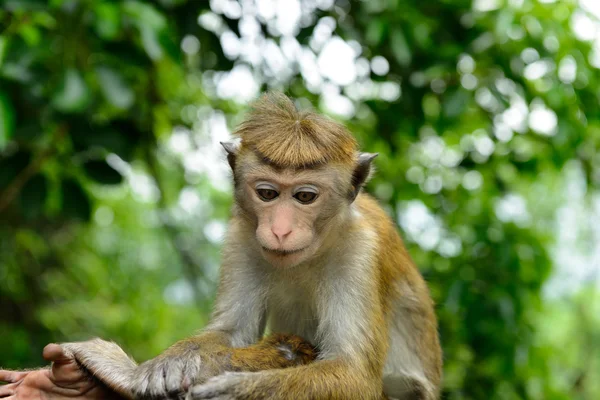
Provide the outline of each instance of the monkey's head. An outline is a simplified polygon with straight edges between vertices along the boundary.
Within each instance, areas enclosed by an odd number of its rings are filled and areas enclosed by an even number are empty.
[[[312,112],[299,112],[289,98],[282,94],[269,93],[264,95],[252,105],[250,113],[235,132],[242,141],[222,143],[227,153],[228,161],[233,171],[236,204],[239,211],[255,228],[255,243],[264,259],[274,266],[283,268],[295,266],[309,260],[327,245],[327,236],[348,219],[354,217],[350,207],[371,173],[371,163],[377,154],[359,153],[356,141],[345,127],[327,118]]]

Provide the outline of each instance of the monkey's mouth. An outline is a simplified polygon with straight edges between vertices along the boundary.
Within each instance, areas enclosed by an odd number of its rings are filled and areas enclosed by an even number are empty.
[[[285,256],[299,253],[305,250],[306,248],[288,250],[272,249],[262,246],[262,248],[265,252],[276,255],[281,256]]]

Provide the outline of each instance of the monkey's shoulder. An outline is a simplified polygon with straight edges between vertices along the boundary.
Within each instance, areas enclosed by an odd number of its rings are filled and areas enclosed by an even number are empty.
[[[397,230],[396,225],[392,219],[377,200],[372,196],[363,192],[358,195],[355,204],[357,212],[362,218],[365,223],[369,225],[377,231],[380,236],[382,234],[387,235],[396,235]]]

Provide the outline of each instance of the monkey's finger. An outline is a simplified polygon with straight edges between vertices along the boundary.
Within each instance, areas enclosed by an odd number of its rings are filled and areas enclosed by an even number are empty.
[[[4,370],[0,370],[0,382],[6,382],[11,383],[19,381],[23,379],[28,373],[27,371],[23,372],[17,371]]]
[[[223,375],[211,379],[205,384],[193,386],[188,392],[185,400],[204,400],[206,399],[217,400],[233,399],[229,393],[229,387],[228,383],[224,378],[223,380]]]

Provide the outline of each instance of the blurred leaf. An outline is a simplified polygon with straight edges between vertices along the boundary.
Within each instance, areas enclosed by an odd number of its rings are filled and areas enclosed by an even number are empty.
[[[369,22],[365,36],[366,41],[371,45],[376,46],[380,44],[384,37],[385,32],[386,28],[386,22],[381,19],[374,19]]]
[[[46,177],[42,174],[37,174],[27,182],[20,192],[19,201],[20,206],[25,216],[29,218],[34,218],[42,215],[48,192],[48,182]]]
[[[4,35],[0,35],[0,70],[1,70],[8,47],[8,38]]]
[[[39,29],[30,23],[28,24],[21,25],[19,29],[19,33],[26,43],[27,45],[32,47],[38,45],[40,41],[41,37],[41,33]]]
[[[404,67],[408,66],[411,62],[412,57],[411,52],[404,34],[400,27],[395,27],[392,31],[390,39],[391,50],[396,60],[400,65]]]
[[[47,11],[38,11],[33,15],[32,20],[34,23],[42,27],[50,29],[54,29],[56,26],[57,21],[55,17]]]
[[[101,90],[107,100],[115,107],[121,109],[128,109],[134,104],[134,92],[119,72],[109,67],[100,67],[96,69]]]
[[[86,173],[89,177],[99,183],[108,185],[119,184],[122,182],[123,178],[121,174],[117,171],[112,168],[106,161],[102,160],[94,160],[86,162],[83,167]]]
[[[6,145],[11,138],[15,129],[15,112],[10,99],[6,93],[0,90],[0,150]]]
[[[135,21],[138,25],[140,27],[144,26],[154,31],[158,31],[164,29],[167,21],[164,15],[157,10],[153,5],[144,3],[139,1],[128,1],[123,6],[123,11]]]
[[[43,133],[43,129],[40,125],[38,120],[31,120],[29,121],[21,122],[15,130],[14,135],[15,140],[31,141],[39,137]]]
[[[132,18],[137,26],[140,33],[143,48],[152,60],[159,60],[163,55],[163,49],[161,43],[160,34],[166,27],[166,18],[151,5],[135,1],[131,1],[124,4],[123,9],[126,14]]]
[[[103,125],[99,126],[91,123],[87,120],[83,119],[77,119],[71,123],[71,128],[69,132],[76,151],[88,151],[92,149],[100,148],[108,152],[115,153],[127,161],[131,158],[139,138],[140,134],[133,124],[128,121],[117,120],[113,121],[108,125]]]
[[[45,9],[47,6],[47,2],[43,0],[4,0],[4,8],[12,10],[19,10],[23,11],[26,10],[30,11],[41,10]]]
[[[461,88],[452,91],[448,91],[445,95],[443,105],[444,115],[451,118],[455,117],[459,115],[464,111],[467,106],[471,96],[467,91]]]
[[[160,59],[163,54],[161,46],[159,40],[158,36],[155,30],[147,27],[142,27],[140,31],[141,33],[142,44],[146,52],[151,59],[156,61]]]
[[[120,32],[121,26],[121,11],[118,3],[99,2],[95,6],[94,10],[96,14],[95,23],[95,30],[99,37],[108,40],[112,40],[117,38]]]
[[[80,72],[72,68],[67,68],[64,73],[61,85],[52,98],[53,105],[59,110],[65,112],[81,112],[86,108],[90,100],[90,95],[89,90]]]
[[[73,179],[66,179],[61,182],[62,202],[61,212],[64,216],[78,220],[85,221],[89,221],[91,216],[91,206],[89,197],[82,187],[79,182]]]
[[[179,45],[173,41],[169,34],[167,30],[163,30],[159,33],[158,40],[162,48],[171,59],[177,62],[181,61],[181,53]]]
[[[32,156],[30,152],[22,150],[15,153],[8,157],[4,158],[0,158],[0,189],[5,188],[8,184],[14,180],[17,175],[29,165]]]

